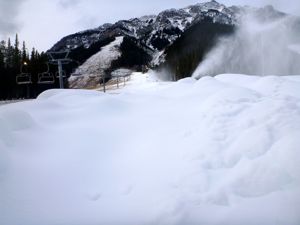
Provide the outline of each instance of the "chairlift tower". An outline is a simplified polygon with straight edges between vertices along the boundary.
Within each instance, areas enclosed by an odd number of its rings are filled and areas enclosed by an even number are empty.
[[[69,58],[68,58],[70,51],[60,51],[56,52],[49,52],[47,53],[50,59],[49,58],[49,63],[52,64],[57,65],[58,67],[58,75],[60,87],[60,89],[63,89],[64,87],[64,75],[62,67],[64,64],[68,64],[73,61]]]

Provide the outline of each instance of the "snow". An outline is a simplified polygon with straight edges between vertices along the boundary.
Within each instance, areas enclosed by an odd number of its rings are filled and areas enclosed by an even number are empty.
[[[126,87],[115,94],[84,90],[50,90],[43,93],[35,100],[0,106],[0,224],[15,225],[53,225],[134,224],[138,225],[149,224],[229,224],[300,225],[300,148],[300,76],[270,76],[262,77],[228,74],[211,77],[204,77],[198,80],[188,78],[175,82],[159,82],[153,74],[141,74],[135,73]]]
[[[111,74],[112,77],[125,77],[130,76],[133,72],[134,71],[124,68],[119,68],[121,69],[114,70]]]
[[[0,105],[8,104],[24,101],[29,101],[26,99],[17,99],[15,100],[0,100]]]
[[[161,63],[165,62],[165,51],[163,50],[161,51],[155,51],[157,52],[153,54],[153,58],[151,62],[151,65],[156,66],[160,65]]]
[[[73,73],[69,79],[69,83],[71,88],[94,88],[99,85],[99,81],[100,77],[104,75],[106,69],[110,67],[112,61],[117,59],[121,54],[119,48],[123,40],[123,36],[119,36],[121,37],[116,37],[116,40],[105,46],[97,53],[91,57]]]

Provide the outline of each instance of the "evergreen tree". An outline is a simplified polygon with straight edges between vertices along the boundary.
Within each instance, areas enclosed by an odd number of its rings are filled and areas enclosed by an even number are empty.
[[[32,62],[36,60],[36,51],[34,47],[33,47],[31,52],[30,59]]]
[[[19,48],[19,43],[18,34],[16,34],[14,47],[13,50],[13,67],[14,71],[18,71],[18,69],[20,66],[21,60],[21,56]]]
[[[38,84],[38,73],[45,71],[45,65],[49,59],[45,53],[39,53],[34,47],[30,53],[26,47],[25,41],[22,42],[22,46],[19,46],[20,44],[18,35],[16,34],[15,40],[13,45],[12,45],[10,37],[7,42],[3,41],[0,41],[0,100],[12,99],[21,98],[31,98],[35,97],[40,93],[45,90],[55,87],[56,84],[42,85]],[[23,72],[30,73],[32,80],[32,84],[26,85],[18,85],[16,82],[17,75],[20,74],[20,67]],[[21,68],[22,63],[27,62],[28,66],[24,66]]]
[[[4,55],[0,50],[0,75],[2,75],[2,73],[5,67],[4,60]]]
[[[22,46],[21,58],[22,62],[24,62],[28,61],[28,58],[30,57],[27,57],[28,55],[25,42],[24,40]]]
[[[0,44],[0,73],[2,74],[4,72],[5,64],[5,56],[6,50],[5,41],[1,41]]]
[[[15,39],[14,47],[14,51],[15,55],[18,55],[19,53],[19,41],[18,34],[16,34]]]
[[[3,41],[1,41],[0,46],[0,100],[3,99],[6,94],[6,89],[5,84],[6,86],[5,68],[5,42]]]
[[[12,68],[13,66],[13,56],[14,50],[11,44],[11,41],[9,37],[8,39],[6,53],[6,67],[8,68]]]
[[[194,71],[205,56],[208,51],[214,46],[216,42],[219,37],[224,36],[231,34],[235,31],[235,27],[230,25],[213,23],[205,20],[200,22],[193,25],[185,31],[183,35],[176,40],[172,45],[167,48],[165,52],[166,56],[166,61],[163,66],[165,66],[171,73],[175,74],[176,80],[191,76]]]

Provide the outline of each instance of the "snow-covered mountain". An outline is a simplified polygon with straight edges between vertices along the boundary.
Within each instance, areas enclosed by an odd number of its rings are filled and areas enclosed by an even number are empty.
[[[119,21],[114,24],[104,24],[95,29],[88,30],[73,34],[63,38],[63,39],[53,46],[51,50],[61,50],[74,49],[83,46],[88,48],[100,39],[106,36],[116,36],[125,35],[133,37],[140,40],[144,44],[145,44],[153,50],[160,50],[165,47],[165,44],[170,44],[183,32],[194,23],[201,21],[208,17],[212,19],[214,23],[235,24],[237,21],[238,10],[234,8],[226,6],[215,1],[210,1],[212,2],[201,3],[181,9],[169,9],[162,12],[157,15],[152,15],[126,20]]]
[[[110,72],[116,69],[124,67],[140,71],[146,67],[156,67],[165,63],[175,75],[181,74],[175,78],[190,76],[196,67],[210,49],[215,44],[215,40],[220,36],[225,34],[227,35],[234,32],[234,27],[238,26],[241,18],[245,12],[250,10],[265,19],[284,16],[284,14],[278,12],[270,6],[259,9],[247,7],[232,6],[228,7],[213,0],[212,1],[193,5],[180,9],[169,9],[162,12],[157,15],[150,15],[132,19],[119,21],[114,24],[104,24],[95,29],[91,29],[70,35],[63,38],[49,50],[56,51],[71,50],[70,56],[84,66],[94,68],[98,65],[93,66],[88,59],[92,57],[94,62],[100,61],[95,59],[97,53],[104,47],[115,41],[117,37],[126,37],[119,48],[119,58],[114,61],[107,61],[106,70],[101,69],[97,70],[98,76],[109,76]],[[190,44],[194,45],[198,55],[189,60],[191,63],[187,66],[178,65],[178,61],[183,61],[186,59],[178,59],[175,55],[175,61],[172,52],[180,51],[186,47],[186,43],[180,43],[180,39],[189,40]],[[74,74],[77,78],[70,78],[70,87],[77,87],[86,88],[91,73],[95,75],[95,71],[82,70],[79,67]],[[79,80],[86,80],[82,84],[78,83]],[[78,78],[78,76],[84,76],[84,78]],[[90,79],[95,79],[93,75]],[[76,84],[72,83],[76,79]]]

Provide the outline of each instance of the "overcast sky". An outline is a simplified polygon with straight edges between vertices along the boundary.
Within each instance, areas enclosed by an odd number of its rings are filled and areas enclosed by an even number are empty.
[[[163,10],[171,8],[178,8],[183,7],[200,2],[205,2],[202,0],[112,0],[0,0],[0,39],[6,39],[10,36],[14,39],[15,33],[19,34],[20,40],[25,40],[29,47],[35,46],[40,51],[44,51],[48,49],[59,40],[66,35],[86,29],[97,27],[102,24],[108,22],[115,22],[121,19],[127,19],[142,16],[148,14],[155,14]],[[220,0],[218,1],[228,6],[235,5],[243,5],[262,6],[269,4],[282,11],[288,12],[296,15],[300,15],[300,0]]]

